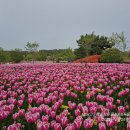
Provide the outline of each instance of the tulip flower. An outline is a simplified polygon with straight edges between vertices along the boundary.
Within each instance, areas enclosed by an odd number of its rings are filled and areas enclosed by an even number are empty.
[[[22,107],[23,103],[23,100],[19,100],[18,102],[18,106],[19,108]]]
[[[107,118],[106,121],[107,126],[111,128],[114,126],[114,120],[110,119],[112,118]]]
[[[83,124],[85,129],[90,129],[93,125],[94,121],[92,120],[94,119],[88,118],[84,120]]]
[[[82,124],[82,120],[77,118],[77,119],[74,120],[74,124],[75,128],[79,130],[80,129]]]
[[[55,118],[56,114],[55,110],[54,112],[53,110],[50,115],[51,115],[52,118]]]
[[[125,110],[125,107],[121,106],[118,107],[118,111],[120,114],[124,114]]]
[[[128,122],[127,125],[127,130],[130,130],[130,122]]]
[[[70,124],[64,129],[67,130],[75,130],[75,128],[74,124]]]
[[[99,123],[99,130],[106,130],[106,126],[104,122],[100,122],[102,123]]]
[[[37,130],[49,130],[50,124],[46,122],[41,122],[40,120],[38,121],[37,122]]]
[[[68,121],[67,117],[62,117],[61,120],[61,124],[63,127],[64,128],[68,125]]]
[[[81,115],[81,111],[78,109],[75,110],[75,115],[77,116]]]
[[[19,130],[21,125],[20,123],[14,123],[16,124],[9,125],[7,129],[8,130]]]
[[[93,116],[94,113],[95,115],[97,111],[97,107],[93,106],[94,107],[90,107],[90,112]]]
[[[54,126],[54,130],[62,130],[61,124],[59,123],[55,123]]]
[[[68,105],[70,110],[72,110],[76,107],[76,103],[71,103],[69,100]]]

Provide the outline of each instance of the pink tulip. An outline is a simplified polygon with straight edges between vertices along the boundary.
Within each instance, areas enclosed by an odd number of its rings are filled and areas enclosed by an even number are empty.
[[[117,103],[117,104],[121,104],[119,103],[121,102],[118,98]]]
[[[24,100],[25,99],[25,95],[23,94],[21,94],[20,97],[21,100]]]
[[[2,120],[6,118],[7,118],[10,113],[9,111],[0,111],[0,120]]]
[[[75,115],[77,116],[81,115],[81,111],[78,109],[75,110]]]
[[[14,113],[16,114],[13,114],[13,119],[16,120],[19,118],[19,114],[18,113]]]
[[[7,130],[19,130],[21,125],[20,123],[15,123],[17,124],[13,124],[9,126],[8,126]]]
[[[35,123],[38,119],[40,116],[40,114],[38,112],[33,114],[28,112],[28,113],[25,114],[25,117],[28,123]]]
[[[125,110],[125,107],[121,106],[118,107],[118,111],[120,114],[124,114]]]
[[[67,127],[68,121],[67,117],[62,117],[61,120],[61,124],[65,129],[66,125]]]
[[[94,119],[88,118],[84,120],[83,124],[85,129],[90,129],[93,125],[94,121],[92,120]]]
[[[28,103],[31,104],[32,104],[33,100],[32,98],[28,98]]]
[[[90,95],[86,95],[86,100],[89,100],[90,99]]]
[[[23,100],[18,100],[18,107],[22,107],[23,103]]]
[[[50,125],[52,129],[53,127],[54,129],[54,125],[56,124],[56,121],[54,120],[52,120]]]
[[[55,123],[54,126],[54,130],[62,130],[61,124],[59,123]]]
[[[102,116],[101,114],[97,116],[96,119],[98,123],[100,123],[104,121],[105,120],[103,114]]]
[[[75,128],[79,130],[80,129],[82,124],[82,120],[78,119],[76,119],[75,118],[74,123]]]
[[[113,114],[112,113],[111,118],[114,122],[114,125],[117,125],[119,120],[119,116],[115,114]]]
[[[107,109],[111,110],[112,108],[113,110],[113,103],[111,102],[107,102],[106,105]]]
[[[129,109],[129,105],[127,105],[125,107],[127,111]]]
[[[130,130],[130,122],[128,122],[127,125],[127,130]]]
[[[114,122],[111,118],[107,118],[106,121],[107,126],[111,128],[114,126]]]
[[[97,107],[93,107],[95,106],[91,107],[90,108],[90,112],[93,116],[94,113],[95,115],[97,111]]]
[[[51,114],[50,114],[52,118],[55,118],[56,114],[56,112],[52,111]]]
[[[14,104],[12,104],[8,106],[9,110],[9,111],[13,111],[14,109]]]
[[[22,109],[18,111],[19,116],[24,116],[25,115],[25,111],[26,110]]]
[[[106,126],[104,122],[100,122],[102,123],[99,123],[99,130],[106,130]]]
[[[72,110],[76,107],[76,103],[71,103],[69,100],[68,105],[70,109],[71,110]]]
[[[83,108],[82,106],[82,110],[83,114],[87,115],[88,113],[88,107],[84,106]]]
[[[56,121],[59,122],[61,122],[61,116],[59,115],[56,116]]]
[[[74,124],[70,124],[64,129],[67,130],[75,130],[75,128]]]
[[[49,118],[49,116],[47,115],[44,116],[43,114],[42,119],[43,122],[48,122]]]
[[[49,130],[50,124],[46,122],[43,122],[39,120],[37,122],[37,130]]]

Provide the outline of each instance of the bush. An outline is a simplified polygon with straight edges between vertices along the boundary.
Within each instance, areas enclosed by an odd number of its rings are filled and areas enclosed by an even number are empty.
[[[6,56],[4,52],[5,51],[0,51],[0,63],[4,63],[6,60]]]
[[[123,62],[122,52],[115,48],[110,48],[112,49],[108,49],[104,51],[101,55],[101,57],[100,62],[105,63],[119,63]]]
[[[11,51],[10,54],[11,61],[17,63],[21,62],[23,59],[23,54],[21,52],[17,51]]]

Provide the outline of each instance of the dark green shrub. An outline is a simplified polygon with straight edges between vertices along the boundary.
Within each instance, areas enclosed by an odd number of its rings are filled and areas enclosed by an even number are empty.
[[[101,57],[100,62],[105,63],[119,63],[123,62],[122,52],[115,48],[110,48],[112,49],[106,49],[101,55]]]
[[[23,59],[23,54],[21,52],[17,51],[11,51],[10,54],[11,61],[17,63],[21,62]]]

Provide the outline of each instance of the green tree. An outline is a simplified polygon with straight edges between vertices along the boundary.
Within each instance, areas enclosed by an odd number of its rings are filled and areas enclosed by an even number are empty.
[[[10,57],[11,61],[16,62],[14,63],[18,63],[23,60],[23,54],[21,49],[16,48],[10,52]]]
[[[114,48],[116,48],[120,50],[121,51],[125,51],[127,46],[128,41],[127,40],[127,36],[126,38],[123,32],[119,33],[112,33],[112,35],[113,36],[109,37],[109,42],[113,43],[114,44]]]
[[[111,48],[114,44],[108,41],[108,37],[104,36],[95,35],[94,33],[90,33],[92,34],[87,34],[84,36],[82,35],[78,41],[77,39],[77,41],[79,48],[75,50],[76,59],[77,58],[82,58],[90,55],[101,54],[103,50],[108,49],[106,48]]]
[[[97,37],[93,34],[95,33],[90,33],[92,34],[86,34],[85,36],[81,35],[80,39],[78,40],[77,41],[79,48],[79,50],[83,50],[82,54],[83,52],[85,56],[88,56],[90,54],[91,46],[94,41],[94,39]]]
[[[35,40],[34,42],[27,42],[27,43],[25,47],[27,51],[32,52],[36,52],[39,46],[39,42],[38,44]]]
[[[75,55],[73,50],[70,48],[66,48],[68,49],[55,49],[49,52],[51,54],[47,56],[49,57],[48,58],[51,60],[58,62],[62,61],[66,61],[70,62],[74,60],[75,59]]]
[[[100,62],[105,63],[119,63],[123,62],[123,58],[122,53],[121,51],[115,48],[109,48],[111,49],[106,49],[101,55],[101,57]]]
[[[40,51],[36,53],[36,60],[39,61],[45,61],[47,58],[47,54],[44,52]]]
[[[63,53],[64,57],[64,61],[65,60],[69,62],[73,61],[75,59],[75,55],[73,50],[70,48],[66,48],[68,49],[65,49]]]
[[[36,54],[38,53],[36,53],[39,46],[39,42],[38,44],[35,40],[34,42],[27,42],[26,47],[25,45],[26,51],[28,51],[28,53],[26,55],[25,59],[32,60],[34,62],[35,59],[36,61]]]
[[[6,55],[2,47],[0,47],[0,63],[4,63],[6,60]]]

